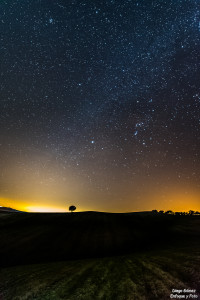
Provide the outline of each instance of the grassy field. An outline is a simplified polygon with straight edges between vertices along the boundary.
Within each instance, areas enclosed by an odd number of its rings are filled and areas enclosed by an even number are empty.
[[[0,300],[34,299],[41,300],[47,299],[52,300],[63,299],[67,300],[118,299],[125,300],[136,299],[169,299],[173,289],[197,289],[195,295],[200,298],[200,217],[159,216],[150,214],[116,214],[80,213],[75,215],[49,214],[0,215],[0,255],[1,259],[0,284]]]
[[[200,262],[200,252],[196,252],[188,253],[187,250],[175,253],[172,249],[167,251],[161,251],[160,253],[136,254],[116,257],[53,263],[3,268],[0,273],[1,277],[0,290],[0,299],[10,300],[25,299],[45,300],[49,299],[56,300],[64,299],[75,300],[82,299],[86,300],[101,299],[125,299],[129,300],[150,299],[170,299],[171,289],[177,289],[192,288],[197,289],[196,295],[200,296],[200,272],[199,268]]]

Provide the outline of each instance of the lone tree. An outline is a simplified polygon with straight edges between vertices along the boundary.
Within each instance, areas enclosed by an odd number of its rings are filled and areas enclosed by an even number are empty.
[[[72,204],[69,208],[69,212],[70,211],[72,212],[76,210],[76,207],[73,205]]]

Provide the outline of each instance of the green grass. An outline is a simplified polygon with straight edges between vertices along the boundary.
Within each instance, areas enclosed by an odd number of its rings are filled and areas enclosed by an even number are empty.
[[[7,300],[51,300],[59,300],[63,299],[68,300],[75,300],[114,299],[118,300],[163,299],[170,299],[171,290],[174,288],[178,289],[191,288],[200,289],[200,249],[191,252],[186,249],[180,249],[176,252],[172,249],[162,251],[139,254],[121,256],[95,259],[32,265],[3,268],[0,273],[1,280],[0,287],[0,299]]]

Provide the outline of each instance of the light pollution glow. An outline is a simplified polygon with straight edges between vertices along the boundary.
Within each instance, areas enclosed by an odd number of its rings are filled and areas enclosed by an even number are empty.
[[[2,185],[7,191],[1,195],[0,201],[0,205],[24,211],[33,212],[45,211],[48,212],[67,212],[70,205],[75,205],[78,211],[97,211],[120,212],[145,211],[154,209],[161,210],[186,211],[193,210],[200,210],[200,192],[190,182],[178,181],[171,179],[170,182],[166,180],[166,176],[171,173],[153,174],[153,178],[148,178],[144,175],[138,176],[134,180],[126,177],[124,182],[123,173],[117,174],[113,181],[111,172],[101,172],[95,174],[94,180],[90,181],[85,175],[77,176],[73,169],[63,169],[63,165],[44,152],[33,154],[31,151],[29,159],[20,158],[24,169],[16,163],[16,159],[11,164],[7,164],[7,168],[2,181]],[[143,172],[142,165],[141,172]]]
[[[200,210],[199,199],[199,195],[191,192],[191,194],[182,193],[179,191],[174,191],[173,193],[169,193],[169,195],[164,197],[166,199],[162,199],[162,196],[154,196],[145,203],[139,207],[142,208],[137,207],[133,201],[132,207],[131,209],[131,205],[128,210],[121,208],[122,209],[113,207],[113,209],[104,210],[100,207],[96,209],[92,206],[93,210],[107,211],[110,212],[145,211],[154,209],[161,210],[184,211],[186,212],[190,210],[198,211]],[[64,212],[68,211],[69,205],[74,204],[76,205],[76,203],[68,202],[64,205],[63,204],[57,205],[53,204],[49,204],[45,201],[41,201],[33,202],[32,200],[28,201],[22,200],[24,201],[16,200],[17,199],[0,198],[0,202],[1,206],[11,207],[18,210],[29,212]],[[77,206],[77,211],[85,211],[92,210],[91,207],[82,205]]]

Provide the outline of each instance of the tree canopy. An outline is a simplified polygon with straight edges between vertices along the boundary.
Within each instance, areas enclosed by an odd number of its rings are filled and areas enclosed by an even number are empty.
[[[76,210],[76,206],[72,205],[70,206],[69,207],[69,211],[73,212],[74,211]]]

